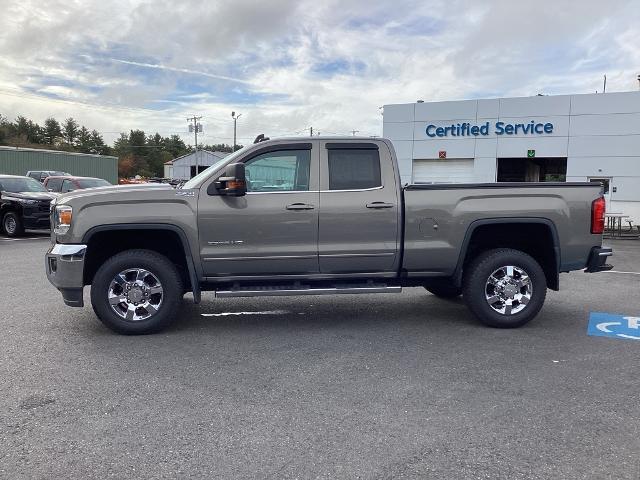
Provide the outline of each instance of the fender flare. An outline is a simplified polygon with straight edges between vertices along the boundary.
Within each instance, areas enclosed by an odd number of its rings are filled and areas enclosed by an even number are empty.
[[[175,225],[160,223],[121,223],[119,224],[113,224],[101,225],[90,228],[83,236],[82,243],[88,245],[92,236],[102,231],[123,230],[164,230],[171,231],[177,234],[181,242],[186,262],[193,295],[195,304],[200,303],[201,299],[201,290],[195,265],[187,237],[183,229]]]
[[[456,286],[461,286],[462,282],[463,265],[467,255],[469,244],[474,232],[479,227],[487,225],[495,225],[512,223],[527,224],[537,224],[546,226],[549,230],[552,236],[555,265],[555,278],[546,279],[551,288],[556,290],[559,285],[559,276],[561,264],[561,252],[559,238],[556,226],[552,221],[546,218],[538,217],[500,217],[496,218],[482,219],[473,222],[468,226],[461,246],[457,263],[454,272],[453,278]]]

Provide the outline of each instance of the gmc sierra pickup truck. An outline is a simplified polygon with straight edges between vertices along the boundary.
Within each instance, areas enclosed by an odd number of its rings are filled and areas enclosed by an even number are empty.
[[[470,310],[481,322],[494,327],[519,327],[535,317],[543,305],[547,289],[559,289],[559,273],[575,270],[595,272],[612,268],[605,263],[612,250],[602,246],[605,206],[600,186],[589,183],[556,183],[426,184],[402,186],[392,143],[386,139],[313,137],[259,141],[232,154],[177,188],[139,185],[100,188],[60,195],[51,207],[52,245],[45,257],[46,274],[69,306],[83,307],[83,286],[91,285],[91,303],[99,319],[110,328],[125,335],[158,332],[177,317],[183,295],[191,291],[197,304],[204,290],[221,297],[400,292],[403,287],[424,287],[438,297],[463,296]]]

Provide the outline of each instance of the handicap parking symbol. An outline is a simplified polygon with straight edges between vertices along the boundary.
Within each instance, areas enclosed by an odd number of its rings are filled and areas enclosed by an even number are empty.
[[[590,315],[587,335],[627,339],[632,340],[640,340],[640,317],[619,315],[593,312]]]

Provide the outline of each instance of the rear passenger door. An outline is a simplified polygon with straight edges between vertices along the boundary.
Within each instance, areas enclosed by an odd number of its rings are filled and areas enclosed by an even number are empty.
[[[320,272],[333,274],[346,273],[387,273],[397,271],[399,262],[399,243],[400,201],[391,154],[387,146],[382,142],[361,143],[324,141],[321,146],[319,237],[319,258]]]

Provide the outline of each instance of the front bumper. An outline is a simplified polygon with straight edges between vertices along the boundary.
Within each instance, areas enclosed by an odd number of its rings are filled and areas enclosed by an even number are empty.
[[[24,227],[28,229],[50,229],[50,207],[49,202],[42,202],[41,204],[33,206],[27,206],[23,207],[23,218]]]
[[[79,244],[55,244],[48,251],[45,256],[45,267],[48,280],[61,292],[65,304],[69,306],[83,307],[83,279],[85,255],[87,246]]]
[[[606,262],[609,257],[613,255],[612,248],[608,247],[593,247],[590,253],[589,258],[587,263],[587,267],[585,271],[588,273],[593,273],[603,271],[607,271],[612,269],[614,265],[607,264]]]

